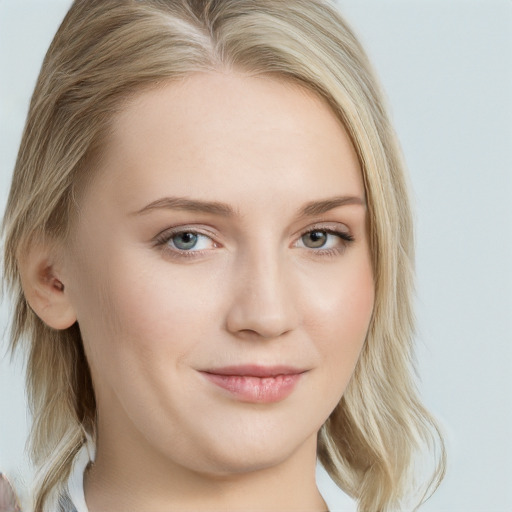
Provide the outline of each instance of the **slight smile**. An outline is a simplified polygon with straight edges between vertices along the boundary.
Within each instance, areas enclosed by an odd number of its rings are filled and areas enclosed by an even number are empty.
[[[258,403],[274,403],[284,400],[292,393],[302,376],[308,371],[288,366],[273,366],[243,365],[241,366],[232,366],[205,370],[200,372],[212,383],[228,392],[238,400],[245,402]]]

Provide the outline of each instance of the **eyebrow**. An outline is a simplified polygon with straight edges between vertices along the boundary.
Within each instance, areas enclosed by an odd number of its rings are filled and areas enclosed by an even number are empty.
[[[357,205],[366,206],[366,201],[362,197],[354,196],[337,196],[335,197],[317,201],[312,201],[306,204],[300,211],[300,216],[313,216],[322,214],[339,207],[347,205]]]
[[[221,202],[211,201],[195,200],[183,197],[165,197],[150,203],[132,214],[137,215],[146,214],[154,210],[167,209],[198,212],[207,213],[224,217],[234,217],[237,213],[230,205]],[[322,214],[339,207],[347,205],[358,205],[365,206],[366,202],[363,198],[356,196],[336,196],[331,198],[306,203],[299,211],[299,217],[308,217]]]
[[[230,206],[224,203],[212,201],[208,201],[194,200],[182,197],[165,197],[150,203],[135,213],[135,215],[144,214],[154,210],[163,209],[170,209],[188,211],[208,213],[220,216],[231,217],[235,215],[235,210]]]

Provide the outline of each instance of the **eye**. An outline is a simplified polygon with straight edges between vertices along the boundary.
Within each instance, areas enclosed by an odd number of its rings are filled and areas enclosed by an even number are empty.
[[[207,249],[214,245],[212,240],[208,236],[198,233],[190,231],[186,231],[184,232],[176,233],[169,239],[169,243],[175,248],[179,250],[187,251],[198,250],[202,250]]]
[[[216,247],[216,245],[212,238],[204,234],[191,230],[184,230],[180,231],[175,231],[170,233],[168,232],[161,235],[157,240],[158,245],[165,246],[172,251],[173,250],[177,252],[195,252],[210,249]]]
[[[318,231],[312,231],[306,234],[301,237],[302,242],[306,247],[311,248],[321,248],[327,244],[329,238],[329,234],[325,231],[321,231],[317,230]]]
[[[314,229],[303,234],[298,241],[298,246],[309,249],[318,249],[323,251],[336,250],[342,250],[350,242],[354,240],[352,236],[346,232],[334,230],[322,229]]]

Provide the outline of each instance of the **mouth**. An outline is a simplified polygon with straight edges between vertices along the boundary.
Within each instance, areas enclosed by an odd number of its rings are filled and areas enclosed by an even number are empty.
[[[226,392],[232,397],[242,402],[259,403],[275,403],[283,400],[291,394],[302,377],[308,370],[287,366],[273,366],[243,365],[241,366],[232,366],[205,370],[200,372],[209,382]]]

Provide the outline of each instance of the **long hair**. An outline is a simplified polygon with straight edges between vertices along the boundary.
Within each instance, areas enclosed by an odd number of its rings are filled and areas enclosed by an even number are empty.
[[[400,151],[384,105],[383,97],[367,58],[356,37],[333,5],[324,0],[75,0],[47,52],[33,95],[15,169],[3,225],[5,241],[4,274],[15,303],[10,349],[23,346],[27,354],[27,388],[34,421],[31,436],[31,453],[39,473],[34,494],[36,511],[42,510],[67,479],[73,458],[87,438],[95,435],[96,403],[78,324],[60,332],[47,327],[29,307],[21,285],[18,257],[39,236],[62,240],[72,235],[78,183],[84,183],[94,171],[93,163],[108,136],[112,120],[131,94],[203,70],[234,69],[257,75],[270,75],[302,85],[326,100],[347,129],[360,160],[368,203],[368,224],[375,288],[375,305],[367,337],[353,376],[341,400],[318,434],[318,458],[338,485],[357,500],[360,512],[382,512],[400,509],[409,497],[417,496],[416,505],[438,485],[444,473],[445,451],[436,423],[421,404],[414,383],[413,347],[414,319],[411,307],[413,288],[413,233],[406,181]],[[412,482],[417,454],[422,451],[432,457],[433,465],[421,481]]]

